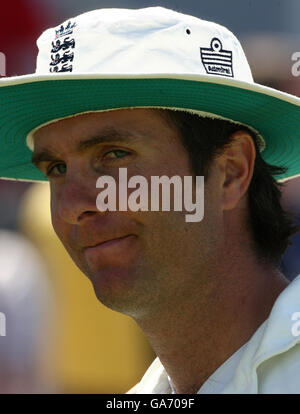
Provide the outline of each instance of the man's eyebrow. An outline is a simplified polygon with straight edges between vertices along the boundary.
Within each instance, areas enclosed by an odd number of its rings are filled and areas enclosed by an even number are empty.
[[[135,141],[139,139],[139,137],[128,132],[122,132],[115,130],[117,129],[110,128],[101,132],[100,134],[85,140],[79,142],[77,149],[78,152],[82,152],[94,146],[102,143],[115,142],[126,142],[126,143]]]
[[[98,135],[79,142],[75,151],[79,152],[83,152],[87,150],[92,147],[102,143],[115,142],[131,142],[135,141],[139,139],[139,137],[128,132],[121,132],[111,128],[110,128],[103,131]],[[59,157],[45,150],[40,152],[34,153],[31,162],[37,166],[42,162],[53,161],[58,159]]]
[[[51,153],[47,151],[40,151],[42,152],[34,153],[32,156],[31,162],[35,165],[38,166],[41,162],[46,161],[52,161],[57,160],[57,156],[56,156]]]

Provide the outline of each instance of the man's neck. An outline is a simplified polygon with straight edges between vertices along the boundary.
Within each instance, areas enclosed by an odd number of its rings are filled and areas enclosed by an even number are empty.
[[[196,393],[213,372],[247,341],[248,341],[258,328],[267,318],[277,297],[287,285],[288,281],[274,267],[251,262],[241,268],[237,266],[226,270],[226,265],[222,267],[223,271],[211,277],[211,283],[207,286],[206,291],[196,289],[176,306],[169,303],[167,309],[161,311],[158,318],[151,318],[137,322],[148,338],[153,348],[171,379],[177,393]]]

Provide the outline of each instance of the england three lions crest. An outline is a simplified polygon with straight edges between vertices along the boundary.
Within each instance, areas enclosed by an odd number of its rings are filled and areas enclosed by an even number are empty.
[[[210,44],[211,48],[200,48],[201,59],[207,74],[220,75],[222,76],[233,77],[232,58],[232,52],[228,50],[223,49],[221,41],[217,38],[213,38]]]

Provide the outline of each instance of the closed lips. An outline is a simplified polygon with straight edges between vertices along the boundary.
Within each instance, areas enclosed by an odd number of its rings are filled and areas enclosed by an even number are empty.
[[[97,243],[96,244],[87,246],[86,248],[90,248],[97,247],[101,245],[107,244],[120,241],[134,235],[130,234],[128,235],[116,238],[110,239],[105,240]]]

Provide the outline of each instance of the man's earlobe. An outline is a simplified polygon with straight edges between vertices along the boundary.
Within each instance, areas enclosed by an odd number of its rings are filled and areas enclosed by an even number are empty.
[[[246,193],[249,187],[252,178],[256,153],[254,143],[250,135],[245,131],[238,131],[232,134],[232,139],[230,145],[225,150],[222,156],[224,164],[223,200],[223,206],[224,210],[229,210],[235,208],[236,206]]]

